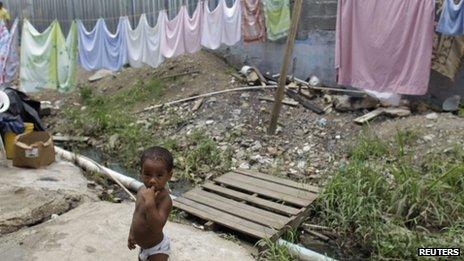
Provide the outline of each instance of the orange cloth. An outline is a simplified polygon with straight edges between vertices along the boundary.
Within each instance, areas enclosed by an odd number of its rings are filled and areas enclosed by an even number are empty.
[[[264,14],[262,4],[260,0],[242,0],[242,33],[244,42],[262,42],[266,40],[266,29],[265,25]]]

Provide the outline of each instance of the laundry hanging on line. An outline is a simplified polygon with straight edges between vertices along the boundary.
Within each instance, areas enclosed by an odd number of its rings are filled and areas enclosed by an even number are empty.
[[[207,1],[204,2],[204,10],[202,24],[202,34],[201,42],[204,47],[214,50],[219,48],[223,44],[230,46],[233,46],[241,40],[241,1],[236,0],[232,7],[228,7],[225,0],[219,0],[217,7],[211,11]]]
[[[30,24],[28,20],[24,20],[22,34],[21,56],[20,63],[20,80],[21,84],[20,89],[26,92],[33,92],[44,88],[55,89],[63,92],[71,89],[74,84],[77,54],[77,28],[75,22],[72,23],[68,36],[65,38],[57,21],[54,21],[44,32],[40,33]]]
[[[138,68],[142,67],[145,64],[153,67],[157,67],[162,63],[164,59],[161,53],[160,47],[161,33],[161,23],[159,18],[155,27],[151,27],[148,22],[146,15],[142,13],[138,25],[135,29],[131,29],[131,25],[128,17],[123,18],[125,27],[124,32],[126,33],[125,38],[127,49],[127,58],[131,67]]]
[[[278,40],[287,36],[290,26],[291,22],[290,13],[290,7],[289,0],[263,0],[265,19],[267,31],[267,38],[272,41]]]
[[[260,0],[241,0],[242,8],[242,36],[244,42],[264,42],[266,38],[266,31],[264,15],[262,4]]]
[[[199,51],[201,48],[201,33],[203,12],[202,3],[199,2],[191,17],[189,14],[186,6],[181,7],[177,16],[173,19],[169,21],[167,13],[164,10],[160,12],[161,21],[165,29],[162,34],[161,43],[161,49],[164,57],[171,58],[186,53],[193,53]]]
[[[161,35],[161,51],[164,57],[169,58],[175,57],[185,53],[184,27],[184,11],[185,7],[183,5],[175,18],[171,20],[169,20],[166,10],[162,10],[159,14],[162,25],[164,28]]]
[[[191,17],[189,14],[187,8],[184,8],[184,31],[185,51],[188,53],[193,53],[197,52],[201,50],[201,45],[202,21],[204,9],[201,1],[199,1]]]
[[[338,84],[380,92],[386,92],[409,95],[423,95],[427,92],[430,74],[433,42],[434,22],[434,0],[388,0],[362,1],[339,0],[337,17],[335,63],[338,74]]]
[[[434,36],[434,45],[432,61],[432,69],[448,78],[453,81],[454,81],[460,69],[463,65],[464,61],[464,36],[454,36],[444,35],[438,32],[436,32]],[[442,13],[444,7],[443,0],[436,0],[436,14],[435,16],[437,23],[441,17]]]
[[[127,54],[128,52],[125,39],[126,34],[125,17],[120,17],[115,35],[110,32],[103,18],[98,19],[96,25],[91,31],[87,31],[81,20],[77,22],[78,27],[79,45],[79,63],[85,70],[90,71],[105,69],[116,71],[120,70],[127,62]]]
[[[464,1],[460,0],[459,3],[455,3],[454,0],[444,0],[443,4],[443,8],[439,22],[438,21],[437,31],[443,34],[456,36],[460,35],[464,35]]]
[[[8,30],[4,22],[0,20],[0,85],[12,82],[18,70],[19,66],[19,58],[17,50],[18,46],[18,29],[19,21],[20,20],[16,19],[13,24],[10,30]]]

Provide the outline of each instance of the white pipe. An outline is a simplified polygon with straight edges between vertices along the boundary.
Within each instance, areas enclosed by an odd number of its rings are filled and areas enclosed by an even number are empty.
[[[65,159],[74,163],[74,162],[81,167],[89,171],[100,173],[102,172],[101,169],[102,169],[110,175],[115,179],[122,183],[125,187],[134,192],[137,192],[143,185],[142,183],[132,178],[119,173],[100,165],[92,160],[84,156],[72,153],[59,147],[55,146],[55,150],[56,154]],[[101,174],[106,174],[105,172]]]
[[[284,246],[288,249],[291,254],[299,258],[299,260],[310,261],[336,261],[336,260],[308,249],[298,245],[289,242],[282,239],[278,239],[277,244],[283,246]]]

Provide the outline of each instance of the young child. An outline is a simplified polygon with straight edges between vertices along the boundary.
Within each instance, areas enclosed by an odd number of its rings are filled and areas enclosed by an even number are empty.
[[[136,245],[140,246],[139,260],[145,261],[148,260],[168,260],[170,252],[170,239],[162,232],[172,208],[172,201],[170,197],[169,192],[165,187],[167,182],[171,179],[173,166],[173,157],[169,151],[160,147],[152,147],[143,152],[141,158],[141,179],[145,186],[138,190],[136,204],[128,239],[128,246],[130,250],[134,250]]]

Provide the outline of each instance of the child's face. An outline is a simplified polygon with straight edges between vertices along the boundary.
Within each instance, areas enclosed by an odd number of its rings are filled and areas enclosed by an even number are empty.
[[[146,188],[154,187],[156,191],[158,191],[164,188],[166,184],[170,179],[172,173],[168,171],[163,161],[157,160],[147,159],[143,164],[141,172],[141,179],[144,184]]]

